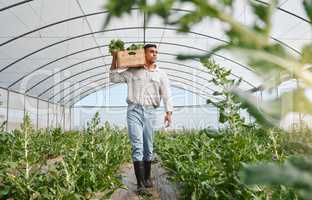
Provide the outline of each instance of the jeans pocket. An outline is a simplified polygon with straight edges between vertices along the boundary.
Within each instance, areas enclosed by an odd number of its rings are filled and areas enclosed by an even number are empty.
[[[127,109],[127,111],[130,111],[135,109],[136,108],[136,104],[130,103],[132,104],[128,104]]]

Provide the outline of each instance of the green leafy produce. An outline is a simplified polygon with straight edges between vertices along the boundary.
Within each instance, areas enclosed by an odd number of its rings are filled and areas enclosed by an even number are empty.
[[[144,46],[144,44],[131,44],[126,50],[128,51],[142,49]]]
[[[125,49],[124,46],[124,42],[122,40],[118,39],[116,40],[111,40],[111,41],[109,45],[109,52],[111,53],[115,51],[123,51]]]
[[[124,51],[125,49],[124,42],[122,40],[118,39],[119,40],[111,40],[110,44],[109,45],[109,52],[112,53],[114,51]],[[130,46],[126,48],[127,51],[131,51],[141,49],[144,47],[144,44],[131,44]]]

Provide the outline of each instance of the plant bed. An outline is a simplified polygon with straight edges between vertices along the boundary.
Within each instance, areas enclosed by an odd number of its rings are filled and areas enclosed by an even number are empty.
[[[1,147],[6,152],[0,152],[0,199],[6,199],[10,198],[17,199],[90,199],[101,193],[107,196],[111,195],[115,190],[123,186],[118,176],[118,170],[121,165],[130,160],[130,146],[127,134],[119,129],[111,128],[108,126],[103,127],[99,125],[97,116],[89,123],[88,129],[80,132],[69,132],[65,133],[60,129],[52,129],[47,131],[33,131],[28,117],[26,117],[21,130],[17,130],[6,136],[0,136],[6,139],[1,142]]]
[[[217,132],[211,132],[206,130],[185,132],[171,134],[159,132],[156,136],[156,150],[161,159],[162,164],[169,173],[170,180],[180,185],[181,199],[232,199],[238,200],[253,199],[257,198],[264,199],[284,199],[288,195],[293,195],[293,190],[287,187],[271,186],[263,186],[249,187],[241,182],[239,172],[242,167],[247,164],[255,164],[261,162],[269,162],[282,163],[290,153],[287,149],[288,138],[284,132],[277,130],[251,129],[242,129],[240,133],[233,134],[230,129]]]

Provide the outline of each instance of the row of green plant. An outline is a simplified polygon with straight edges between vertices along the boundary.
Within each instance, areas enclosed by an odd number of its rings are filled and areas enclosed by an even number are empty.
[[[0,135],[0,199],[6,199],[10,198],[17,199],[89,199],[96,196],[108,196],[115,190],[123,186],[118,175],[118,169],[122,163],[129,161],[130,157],[130,147],[127,135],[123,130],[112,128],[107,123],[103,127],[99,122],[98,112],[93,119],[88,123],[88,127],[82,132],[74,131],[64,132],[59,128],[52,129],[45,131],[37,131],[33,130],[28,115],[26,115],[20,129],[9,133],[2,132]]]
[[[288,172],[285,172],[282,163],[288,156],[293,155],[312,153],[312,148],[306,144],[307,139],[310,143],[312,138],[308,130],[304,135],[297,133],[299,135],[290,135],[278,129],[260,129],[247,127],[234,135],[231,129],[226,129],[216,132],[206,129],[199,131],[169,133],[165,132],[159,132],[156,136],[156,150],[162,162],[163,166],[167,169],[172,180],[178,185],[183,199],[193,199],[191,200],[210,199],[244,200],[251,199],[272,199],[276,200],[293,199],[301,199],[300,189],[288,183],[287,187],[275,185],[266,186],[256,185],[251,187],[243,183],[258,183],[259,180],[252,169],[245,171],[240,170],[245,166],[268,162],[276,163],[276,165],[282,168],[271,171],[266,168],[262,169],[260,178],[261,182],[269,182],[270,178],[277,183],[284,184],[281,181],[277,182],[278,179],[288,182],[302,179],[301,181],[311,185],[311,181],[310,176],[303,178],[303,176],[295,177],[296,173],[288,180],[289,176],[283,176]],[[312,170],[309,166],[305,171]]]

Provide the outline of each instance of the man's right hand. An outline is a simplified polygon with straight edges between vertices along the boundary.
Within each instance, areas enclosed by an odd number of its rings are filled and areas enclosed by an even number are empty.
[[[116,58],[117,56],[117,51],[113,51],[111,54],[112,56]]]
[[[111,66],[110,70],[116,69],[117,62],[116,64],[117,56],[117,51],[112,51],[114,52],[111,52],[112,57],[113,57]]]

